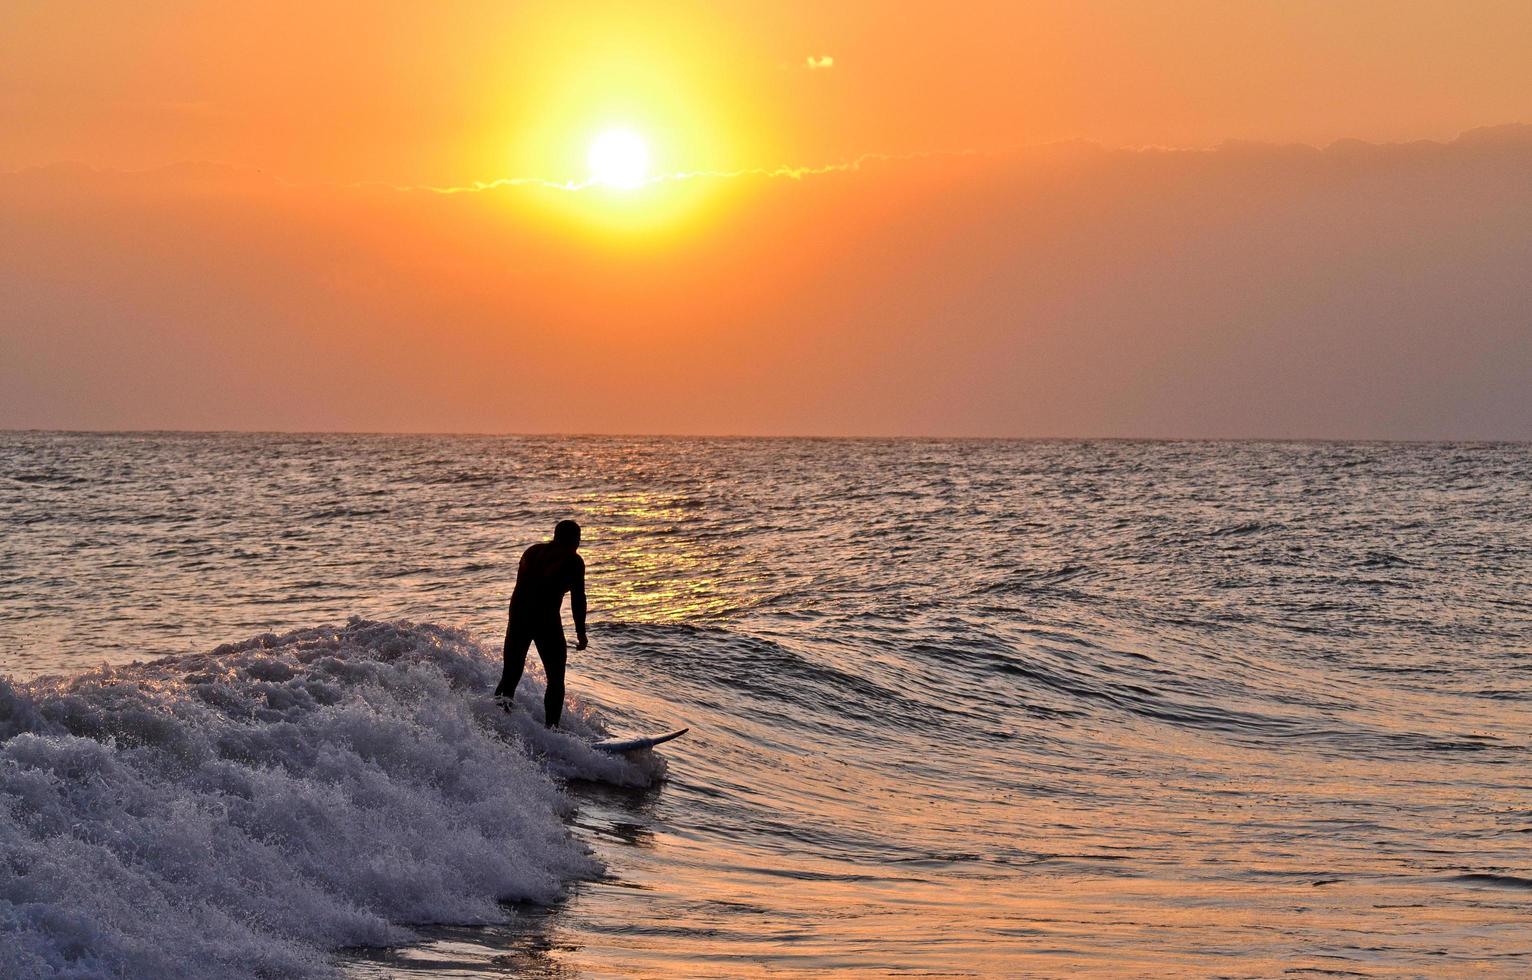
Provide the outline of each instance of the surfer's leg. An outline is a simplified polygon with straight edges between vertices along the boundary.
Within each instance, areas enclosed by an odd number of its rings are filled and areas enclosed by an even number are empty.
[[[565,669],[567,657],[567,647],[562,626],[557,628],[541,631],[536,638],[538,653],[543,665],[546,678],[545,709],[545,725],[550,728],[557,727],[561,716],[565,691]]]
[[[532,639],[530,633],[516,630],[512,624],[508,624],[504,650],[504,664],[502,677],[495,690],[495,695],[513,699],[518,684],[524,669],[525,657]]]

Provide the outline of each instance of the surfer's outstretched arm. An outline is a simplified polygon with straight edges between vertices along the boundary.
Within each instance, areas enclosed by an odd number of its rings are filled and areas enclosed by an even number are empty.
[[[587,603],[584,582],[584,562],[576,556],[576,568],[570,594],[571,598],[571,609],[577,636],[576,650],[583,650],[587,647],[586,621]]]

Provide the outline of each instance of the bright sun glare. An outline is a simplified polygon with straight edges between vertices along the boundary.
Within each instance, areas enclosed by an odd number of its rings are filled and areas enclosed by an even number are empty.
[[[595,183],[614,188],[631,189],[643,184],[649,173],[649,152],[644,140],[630,129],[609,129],[599,134],[591,144],[587,157],[591,180]]]

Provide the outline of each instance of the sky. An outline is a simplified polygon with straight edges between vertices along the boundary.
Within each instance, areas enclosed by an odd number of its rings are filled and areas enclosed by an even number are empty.
[[[411,3],[125,4],[8,0],[0,19],[0,427],[859,435],[1532,439],[1532,127],[1532,4],[1348,0],[1012,3]]]

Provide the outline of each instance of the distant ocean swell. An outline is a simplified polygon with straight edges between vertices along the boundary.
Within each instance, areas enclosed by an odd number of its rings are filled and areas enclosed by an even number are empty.
[[[461,632],[436,626],[352,620],[347,626],[263,636],[202,654],[19,684],[0,677],[0,968],[0,976],[307,976],[331,972],[326,950],[348,945],[397,943],[409,938],[408,924],[489,922],[503,916],[499,900],[554,900],[571,880],[597,875],[602,869],[564,823],[570,807],[556,780],[571,777],[642,786],[661,777],[663,762],[653,758],[646,767],[591,751],[577,735],[595,735],[600,726],[579,704],[566,714],[566,734],[549,734],[525,711],[509,717],[484,696],[498,673],[498,662]],[[538,684],[521,689],[528,706],[540,702]]]

